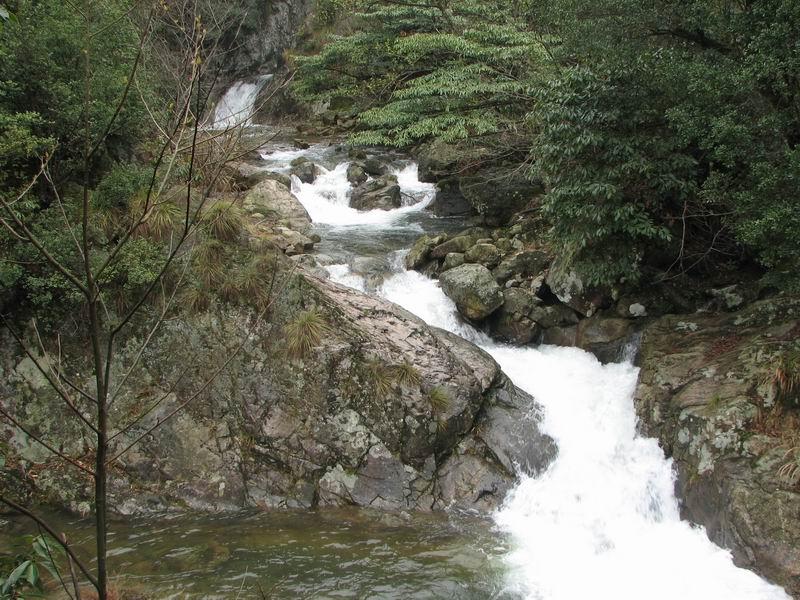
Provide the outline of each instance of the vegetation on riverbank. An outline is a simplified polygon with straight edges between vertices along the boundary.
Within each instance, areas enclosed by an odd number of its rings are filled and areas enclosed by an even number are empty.
[[[646,6],[631,0],[561,0],[551,3],[450,1],[400,3],[389,1],[333,3],[354,32],[331,39],[317,55],[297,57],[299,91],[310,98],[330,100],[333,107],[355,103],[362,111],[354,141],[406,147],[433,139],[459,145],[458,174],[479,172],[498,164],[506,174],[522,171],[545,184],[547,193],[531,203],[549,219],[553,244],[590,283],[613,284],[659,274],[693,273],[740,268],[755,262],[768,273],[768,281],[795,290],[800,207],[796,183],[800,170],[800,56],[794,33],[800,26],[800,7],[787,0],[756,3],[659,2]]]

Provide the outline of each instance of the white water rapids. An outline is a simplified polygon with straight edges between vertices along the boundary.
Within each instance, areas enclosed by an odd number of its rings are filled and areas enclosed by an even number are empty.
[[[680,520],[671,461],[666,459],[655,440],[638,436],[632,398],[638,371],[630,363],[603,365],[583,350],[553,347],[519,348],[497,344],[459,319],[453,303],[441,292],[438,283],[418,273],[405,271],[397,255],[394,262],[396,272],[388,276],[378,293],[418,315],[428,323],[452,331],[480,345],[495,358],[516,385],[530,393],[544,408],[543,429],[556,440],[560,452],[550,467],[537,478],[523,477],[494,517],[499,530],[510,537],[513,549],[507,557],[506,591],[537,600],[613,599],[618,600],[775,600],[788,598],[784,591],[747,570],[734,567],[729,553],[710,542],[702,529]],[[385,234],[387,228],[408,226],[403,219],[432,201],[433,187],[417,181],[415,164],[396,171],[403,190],[418,202],[396,210],[360,212],[348,207],[347,163],[323,172],[312,185],[293,181],[293,190],[315,221],[335,227],[369,227],[374,236]],[[364,291],[364,280],[343,264],[328,267],[333,280]],[[288,161],[302,152],[286,152]],[[267,157],[274,162],[284,158],[274,154]]]

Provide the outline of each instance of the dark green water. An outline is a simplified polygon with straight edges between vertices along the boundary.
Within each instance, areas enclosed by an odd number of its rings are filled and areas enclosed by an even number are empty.
[[[396,599],[462,599],[513,598],[503,591],[502,543],[487,521],[460,515],[399,515],[360,509],[340,509],[309,512],[242,513],[217,517],[166,516],[113,523],[110,538],[111,569],[121,588],[134,588],[153,598],[176,598]],[[73,521],[51,516],[91,556],[91,522]],[[13,538],[28,531],[28,524],[14,519],[0,526],[0,547],[9,547]]]

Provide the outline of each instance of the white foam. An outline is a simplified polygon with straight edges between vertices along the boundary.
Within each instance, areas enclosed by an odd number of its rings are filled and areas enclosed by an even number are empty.
[[[233,84],[224,94],[216,104],[212,128],[218,130],[231,128],[242,125],[247,126],[252,124],[252,118],[257,97],[265,83],[271,79],[273,75],[265,75],[254,81],[239,81]]]
[[[671,461],[667,460],[655,440],[637,435],[633,398],[638,372],[631,364],[602,365],[591,355],[577,348],[516,348],[494,343],[458,318],[453,304],[435,282],[415,272],[401,272],[386,281],[379,292],[432,324],[478,343],[493,356],[515,384],[531,394],[544,409],[543,428],[558,444],[558,456],[546,472],[536,478],[523,477],[494,518],[500,529],[511,537],[514,549],[507,558],[509,566],[508,589],[535,600],[580,600],[587,599],[640,600],[788,600],[785,592],[749,571],[735,567],[729,553],[710,542],[703,530],[680,520]]]
[[[369,225],[377,227],[396,224],[398,220],[409,213],[421,210],[431,202],[435,194],[435,185],[419,182],[417,175],[417,166],[413,164],[394,171],[404,197],[411,199],[407,205],[393,210],[380,210],[360,211],[350,207],[349,202],[352,187],[347,178],[347,169],[350,163],[341,163],[330,171],[319,165],[320,173],[312,183],[304,183],[292,176],[292,191],[304,206],[315,223],[338,226]],[[274,160],[274,155],[268,155],[269,160]]]

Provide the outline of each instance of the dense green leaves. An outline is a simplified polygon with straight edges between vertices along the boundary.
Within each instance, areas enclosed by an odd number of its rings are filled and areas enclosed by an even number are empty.
[[[492,2],[368,2],[361,8],[359,33],[331,40],[318,55],[299,59],[300,90],[310,98],[354,101],[362,110],[354,142],[406,146],[430,139],[479,145],[490,150],[509,172],[525,167],[531,178],[544,180],[548,191],[541,208],[552,226],[551,243],[592,283],[612,283],[639,278],[645,263],[667,273],[713,271],[719,264],[757,261],[790,286],[800,248],[800,150],[800,4],[791,0],[770,0],[755,3],[660,0],[644,4],[635,0],[557,0],[553,2],[499,0]]]

